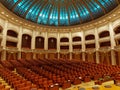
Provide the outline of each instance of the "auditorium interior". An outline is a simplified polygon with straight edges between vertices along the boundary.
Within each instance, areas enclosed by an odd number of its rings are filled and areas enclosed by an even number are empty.
[[[0,0],[0,90],[120,90],[120,0]]]

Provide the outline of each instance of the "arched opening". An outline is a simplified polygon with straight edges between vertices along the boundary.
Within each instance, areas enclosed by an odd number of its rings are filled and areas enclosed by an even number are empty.
[[[86,48],[95,48],[95,43],[91,44],[86,44]]]
[[[61,38],[60,41],[61,42],[69,42],[69,39],[64,37],[65,38]]]
[[[15,42],[7,41],[6,44],[7,47],[17,47],[17,43]]]
[[[16,60],[17,59],[17,52],[15,51],[14,50],[17,50],[17,42],[12,42],[12,41],[6,41],[6,46],[9,49],[6,51],[6,58],[7,60]],[[13,51],[12,51],[13,50]]]
[[[116,35],[119,34],[120,34],[120,26],[119,26],[115,28],[114,31]],[[115,38],[116,45],[120,45],[120,37],[118,35],[118,38]]]
[[[22,37],[22,48],[31,48],[31,36],[26,34],[23,34]]]
[[[116,27],[114,30],[115,34],[119,34],[120,32],[120,26]]]
[[[106,47],[109,46],[107,47],[111,46],[111,45],[110,41],[105,41],[107,42],[102,42],[100,43],[100,47]]]
[[[72,41],[75,42],[81,41],[81,37],[74,37]]]
[[[95,38],[95,36],[93,35],[87,35],[85,38],[85,40],[94,40]]]
[[[63,50],[69,50],[69,46],[65,45],[67,46],[60,46],[60,49]]]
[[[73,45],[73,49],[81,49],[83,47],[80,45]]]
[[[110,34],[109,31],[104,31],[100,33],[99,36],[101,38],[107,37],[111,35]]]
[[[48,50],[50,50],[50,52],[48,54],[48,58],[51,59],[55,59],[57,55],[58,54],[53,51],[55,50],[56,52],[57,46],[57,39],[53,37],[49,37],[51,38],[48,38]]]
[[[8,36],[17,37],[18,35],[15,31],[11,30],[8,30],[7,33]]]
[[[48,38],[48,49],[57,49],[57,39],[55,38]]]
[[[35,44],[35,48],[38,49],[44,49],[44,38],[42,37],[36,37]]]

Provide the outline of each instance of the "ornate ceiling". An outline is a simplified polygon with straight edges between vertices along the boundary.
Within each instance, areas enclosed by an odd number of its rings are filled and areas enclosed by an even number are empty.
[[[23,18],[33,22],[37,23],[41,25],[58,26],[69,26],[78,24],[82,24],[96,19],[106,14],[115,8],[120,4],[120,0],[0,0],[1,3],[6,7],[17,15]]]

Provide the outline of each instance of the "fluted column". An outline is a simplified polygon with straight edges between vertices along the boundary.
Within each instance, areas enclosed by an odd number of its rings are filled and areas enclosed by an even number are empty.
[[[82,34],[82,60],[85,61],[85,36],[83,31],[81,32]]]
[[[111,45],[111,55],[112,65],[116,65],[116,61],[115,57],[114,46],[116,46],[115,40],[114,37],[114,33],[113,29],[112,22],[109,22],[108,26],[109,26],[110,37]]]
[[[70,57],[69,56],[70,61],[72,58],[72,54],[73,50],[72,45],[72,35],[70,31],[69,34],[69,51]]]
[[[22,40],[22,26],[20,26],[18,36],[18,41],[17,45],[18,51],[18,59],[21,59],[21,52]]]
[[[99,37],[98,32],[96,27],[95,30],[95,41],[96,53],[96,63],[100,63],[99,55],[99,51],[98,51],[100,47],[99,41]]]
[[[44,50],[47,51],[48,49],[48,32],[45,32],[45,37],[44,46]],[[48,55],[46,51],[45,58],[48,58]]]
[[[7,32],[8,22],[6,19],[3,31],[3,38],[1,44],[3,46],[2,57],[1,55],[1,60],[6,60],[6,49],[5,51],[6,47],[7,36]]]
[[[58,31],[57,40],[57,50],[58,56],[57,56],[59,60],[60,56],[60,35]]]

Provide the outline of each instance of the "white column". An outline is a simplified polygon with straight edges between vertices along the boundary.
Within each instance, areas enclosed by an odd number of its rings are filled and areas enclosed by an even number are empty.
[[[2,52],[1,60],[6,60],[6,49],[5,51],[6,47],[7,36],[7,32],[8,22],[6,19],[3,31],[3,35],[2,39],[3,37],[1,44],[2,45],[4,50]]]
[[[115,65],[116,63],[115,54],[114,50],[114,46],[116,46],[115,40],[114,37],[114,33],[113,29],[112,22],[109,22],[108,26],[109,26],[110,37],[111,47],[111,55],[112,65]]]
[[[44,46],[44,50],[47,51],[48,49],[48,32],[45,32],[45,37]],[[48,58],[47,52],[46,51],[45,58]]]
[[[99,51],[98,51],[100,47],[99,41],[99,37],[98,32],[96,27],[95,29],[95,41],[96,53],[96,63],[99,63],[100,62],[99,57]]]
[[[33,30],[32,38],[31,43],[31,49],[34,50],[35,48],[35,42],[36,32]],[[33,54],[33,59],[36,59],[34,52],[32,52]]]
[[[71,61],[72,59],[72,54],[73,50],[72,43],[72,34],[73,33],[69,32],[69,51],[70,57],[69,57]]]
[[[81,36],[82,40],[82,60],[85,61],[85,36],[83,31],[81,32],[82,34],[82,38]]]
[[[60,35],[58,31],[57,40],[57,47],[58,59],[60,58]]]
[[[22,30],[23,30],[21,25],[19,30],[18,37],[18,41],[17,45],[18,51],[18,59],[21,59],[21,53],[22,41]]]
[[[35,36],[35,31],[33,31],[31,43],[31,49],[35,49],[35,40],[36,34]]]

